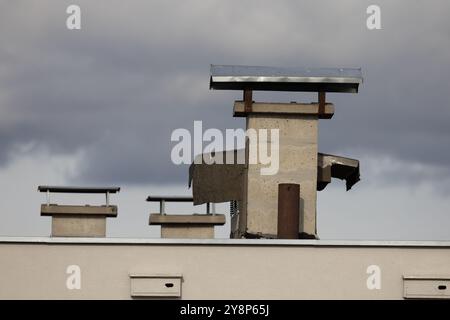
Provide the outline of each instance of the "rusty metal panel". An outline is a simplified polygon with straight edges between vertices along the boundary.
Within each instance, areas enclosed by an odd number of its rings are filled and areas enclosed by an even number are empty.
[[[300,195],[300,185],[298,184],[282,183],[278,185],[278,208],[277,231],[277,238],[282,239],[299,239],[299,229]]]

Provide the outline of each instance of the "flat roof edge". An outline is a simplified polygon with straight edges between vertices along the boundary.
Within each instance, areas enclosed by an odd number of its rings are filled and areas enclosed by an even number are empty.
[[[437,247],[450,248],[450,241],[417,241],[363,240],[293,240],[271,239],[181,239],[139,238],[66,238],[60,237],[56,238],[46,237],[0,237],[0,244],[52,244],[85,245],[210,245],[212,246],[217,245],[221,246],[225,245],[234,246],[286,246],[341,247]]]

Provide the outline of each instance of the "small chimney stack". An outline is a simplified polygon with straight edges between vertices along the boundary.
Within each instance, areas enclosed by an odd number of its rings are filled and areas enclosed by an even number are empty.
[[[224,225],[226,221],[224,214],[216,214],[214,207],[211,214],[210,203],[207,203],[207,210],[206,214],[166,214],[165,207],[165,202],[194,202],[192,197],[175,196],[157,197],[148,196],[147,201],[152,202],[159,202],[160,206],[160,213],[151,213],[149,219],[149,225],[161,225],[161,238],[172,238],[197,239],[214,238],[215,234],[214,226]]]
[[[109,195],[120,191],[119,187],[97,187],[93,188],[71,187],[39,186],[38,191],[47,193],[47,203],[41,205],[41,216],[52,216],[52,226],[51,237],[106,237],[106,217],[117,217],[118,209],[116,205],[110,205],[109,200]],[[50,203],[50,193],[67,193],[90,194],[105,194],[106,198],[106,204],[101,206],[85,205],[59,205]]]

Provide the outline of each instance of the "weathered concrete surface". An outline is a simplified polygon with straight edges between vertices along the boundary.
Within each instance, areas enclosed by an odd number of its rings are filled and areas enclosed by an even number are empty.
[[[230,151],[215,152],[216,159],[219,154],[223,163],[204,162],[206,158],[208,160],[212,158],[211,153],[202,154],[196,157],[196,161],[189,167],[189,187],[192,186],[193,194],[193,201],[194,205],[202,204],[207,202],[216,203],[224,202],[234,200],[242,200],[244,181],[246,177],[245,150],[230,150]],[[226,164],[226,158],[234,160],[232,164]],[[242,163],[239,164],[240,158]]]
[[[247,118],[247,129],[279,129],[279,172],[274,175],[261,175],[260,169],[268,165],[254,164],[248,164],[248,176],[244,204],[246,203],[247,232],[252,234],[277,235],[278,183],[293,183],[300,184],[300,222],[299,231],[312,235],[316,235],[316,204],[317,170],[318,157],[317,152],[318,128],[318,117],[290,114],[249,114]],[[267,149],[270,150],[270,141]]]
[[[106,237],[106,216],[97,216],[91,215],[87,216],[83,215],[56,215],[52,217],[52,237]]]
[[[149,223],[151,225],[161,225],[161,237],[164,238],[193,239],[197,239],[214,238],[214,227],[217,225],[221,225],[225,224],[225,216],[221,214],[211,215],[213,214],[177,215],[173,215],[169,214],[165,215],[157,214],[150,214]]]
[[[78,205],[63,205],[49,204],[51,205],[41,204],[41,216],[66,215],[71,215],[75,214],[84,215],[101,215],[107,217],[116,217],[118,210],[117,206],[113,205],[107,206],[94,206],[86,205],[82,206]]]
[[[235,101],[234,106],[234,117],[245,117],[251,114],[259,113],[260,114],[271,114],[276,113],[303,115],[315,115],[319,117],[319,119],[331,119],[334,114],[334,105],[330,103],[325,103],[325,108],[323,113],[319,113],[319,104],[315,103],[276,103],[254,102],[252,105],[252,112],[245,112],[245,106],[243,101]]]
[[[161,238],[184,239],[213,239],[215,235],[214,225],[196,224],[183,225],[177,224],[173,225],[169,225],[161,225]]]
[[[163,215],[158,213],[150,214],[149,223],[150,225],[161,224],[206,224],[221,225],[225,224],[225,216],[222,214],[203,214],[185,215],[165,214]]]
[[[246,177],[247,164],[211,164],[202,163],[190,165],[189,185],[193,190],[193,194],[194,204],[225,202],[233,200],[243,200],[244,188],[243,188]],[[355,159],[334,155],[318,153],[318,160],[317,191],[323,190],[330,183],[332,178],[337,178],[346,181],[347,191],[360,180],[360,174],[359,161]],[[245,148],[240,150],[228,151],[223,153],[230,153],[235,152],[245,154]],[[209,156],[209,154],[203,154],[203,156]]]
[[[56,237],[105,237],[106,233],[106,217],[116,217],[118,210],[117,206],[91,206],[87,205],[83,206],[75,205],[62,205],[50,204],[52,205],[41,204],[41,216],[52,216],[52,231],[51,236]]]

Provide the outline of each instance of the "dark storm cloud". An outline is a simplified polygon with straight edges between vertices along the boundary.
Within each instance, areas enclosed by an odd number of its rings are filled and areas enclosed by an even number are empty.
[[[328,100],[335,103],[336,111],[334,119],[322,121],[320,125],[320,149],[324,152],[334,152],[356,157],[368,155],[388,156],[403,161],[443,167],[450,162],[450,99],[447,93],[450,80],[450,29],[445,15],[450,5],[443,1],[434,1],[422,6],[404,1],[394,3],[381,1],[383,30],[369,32],[365,27],[365,9],[370,2],[324,2],[325,12],[314,1],[302,2],[293,1],[275,2],[245,1],[241,3],[176,1],[144,2],[79,1],[82,11],[82,31],[68,31],[64,26],[66,2],[46,1],[39,4],[15,3],[1,9],[0,88],[0,165],[6,164],[15,146],[32,142],[49,148],[54,153],[70,154],[83,149],[84,155],[76,179],[84,182],[135,183],[187,181],[187,168],[174,166],[170,160],[170,133],[177,128],[192,128],[194,120],[204,120],[204,127],[230,128],[243,127],[244,121],[232,118],[232,101],[241,95],[236,92],[213,92],[208,90],[209,63],[296,66],[362,66],[365,80],[358,95],[330,94]],[[302,100],[302,94],[280,96],[287,100]]]

